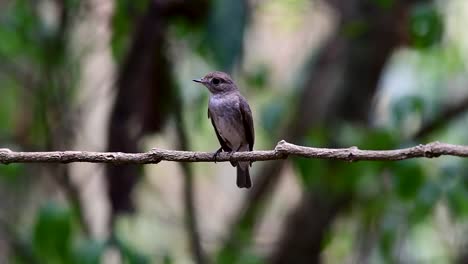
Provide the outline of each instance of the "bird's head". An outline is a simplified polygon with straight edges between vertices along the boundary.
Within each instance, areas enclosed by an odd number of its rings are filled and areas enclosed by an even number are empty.
[[[195,79],[192,81],[200,83],[207,87],[212,94],[217,94],[232,91],[237,90],[237,88],[234,82],[228,74],[223,72],[215,71],[216,72],[211,72],[207,74],[207,75],[200,79]]]

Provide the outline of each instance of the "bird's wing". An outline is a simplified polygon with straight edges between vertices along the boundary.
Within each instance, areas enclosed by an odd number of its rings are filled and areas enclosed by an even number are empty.
[[[208,108],[208,118],[210,119],[215,131],[216,135],[221,146],[223,150],[227,152],[231,152],[232,151],[231,148],[228,147],[226,142],[224,140],[220,135],[217,128],[213,118],[211,118],[210,110]]]
[[[253,121],[252,117],[252,113],[248,104],[246,100],[241,96],[239,96],[239,105],[242,118],[243,124],[245,131],[246,138],[249,145],[249,150],[252,151],[253,149],[254,142],[255,138]]]

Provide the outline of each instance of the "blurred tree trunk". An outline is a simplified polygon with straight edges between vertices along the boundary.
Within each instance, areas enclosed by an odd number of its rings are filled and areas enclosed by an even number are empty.
[[[171,18],[181,17],[187,20],[191,25],[199,24],[204,18],[208,10],[208,0],[200,0],[196,1],[151,1],[145,13],[137,25],[131,46],[126,56],[117,79],[117,94],[111,116],[108,143],[108,151],[139,152],[139,144],[142,137],[152,133],[160,132],[169,116],[175,116],[179,138],[179,147],[188,148],[189,144],[181,114],[182,110],[182,101],[179,95],[178,89],[172,76],[172,63],[168,56],[166,32]],[[113,223],[118,213],[131,212],[133,208],[131,193],[140,176],[141,166],[137,165],[122,165],[120,166],[107,166],[107,174],[111,207],[111,219]],[[197,224],[194,197],[192,172],[188,164],[182,164],[184,175],[184,189],[185,221],[190,243],[191,252],[196,263],[205,263],[205,257],[201,246]]]
[[[115,67],[110,44],[112,29],[108,27],[112,17],[114,0],[87,0],[80,3],[86,10],[74,24],[71,35],[76,39],[81,40],[74,42],[73,51],[79,59],[80,69],[84,69],[80,73],[77,90],[75,97],[76,110],[74,112],[79,113],[75,119],[75,132],[78,136],[74,138],[74,144],[70,149],[83,150],[105,151],[107,142],[107,130],[109,123],[111,105],[113,101],[112,85],[114,81]],[[68,166],[70,170],[70,176],[74,185],[79,189],[80,198],[86,220],[89,227],[91,237],[103,240],[108,238],[111,230],[109,225],[110,209],[109,200],[106,192],[107,188],[104,165],[95,163],[73,163]]]
[[[163,45],[165,41],[164,33],[165,25],[156,1],[152,1],[148,9],[136,27],[135,33],[132,44],[118,74],[116,86],[117,92],[111,116],[108,134],[108,151],[138,152],[140,139],[145,135],[150,133],[159,132],[168,116],[172,98],[170,92],[173,86],[170,76],[170,66]],[[135,165],[126,165],[112,166],[108,165],[107,173],[112,215],[122,212],[127,212],[133,210],[130,194],[140,174],[141,166]]]
[[[169,1],[151,1],[146,11],[137,24],[131,44],[117,77],[116,88],[117,92],[110,122],[108,142],[108,151],[138,152],[140,140],[143,136],[161,131],[168,117],[174,109],[176,89],[171,73],[172,65],[167,55],[166,43],[167,43],[166,31],[171,17],[182,17],[193,23],[200,23],[207,10],[207,0],[189,2]],[[139,178],[141,166],[135,165],[122,165],[120,166],[107,166],[107,173],[112,212],[113,217],[116,213],[133,211],[133,207],[130,196],[132,190]]]

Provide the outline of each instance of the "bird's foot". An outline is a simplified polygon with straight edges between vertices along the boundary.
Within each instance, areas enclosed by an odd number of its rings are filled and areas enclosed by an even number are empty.
[[[214,163],[218,162],[217,161],[217,157],[222,150],[222,147],[220,148],[215,152],[213,156],[214,160]]]
[[[229,152],[229,158],[233,158],[231,157],[238,151],[233,150]]]
[[[233,157],[231,156],[237,152],[239,152],[239,151],[242,146],[241,144],[237,149],[238,150],[232,150],[230,153],[230,157]]]

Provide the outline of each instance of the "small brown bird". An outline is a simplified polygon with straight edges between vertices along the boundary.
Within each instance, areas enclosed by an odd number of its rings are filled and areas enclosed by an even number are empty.
[[[254,129],[251,110],[246,100],[240,93],[238,88],[229,75],[223,72],[211,72],[204,77],[193,81],[203,84],[211,93],[208,109],[208,118],[210,118],[218,139],[222,147],[215,152],[215,158],[222,151],[230,152],[243,151],[252,151],[254,143]],[[251,162],[245,162],[230,162],[233,166],[237,167],[237,179],[236,183],[239,188],[250,188],[252,185],[248,167],[251,166]]]

